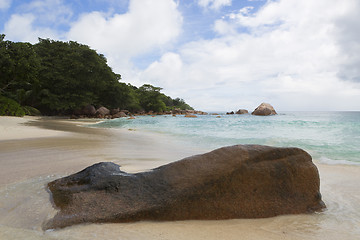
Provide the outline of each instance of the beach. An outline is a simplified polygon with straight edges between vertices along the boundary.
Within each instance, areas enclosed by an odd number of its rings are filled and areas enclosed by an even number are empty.
[[[199,154],[212,150],[205,147],[200,147],[185,143],[179,139],[156,133],[130,129],[106,129],[87,127],[98,120],[71,120],[65,119],[28,117],[24,118],[0,117],[0,239],[194,239],[328,239],[360,239],[360,167],[349,165],[325,165],[314,159],[320,173],[322,197],[328,208],[323,212],[314,214],[283,216],[261,219],[239,219],[216,221],[141,222],[121,224],[88,224],[69,227],[65,229],[42,231],[42,223],[52,217],[57,212],[52,206],[46,184],[53,180],[79,171],[97,162],[110,161],[120,165],[122,171],[135,172],[145,171],[195,154]]]

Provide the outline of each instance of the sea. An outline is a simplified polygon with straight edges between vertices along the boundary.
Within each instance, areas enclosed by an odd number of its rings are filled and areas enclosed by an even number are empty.
[[[306,150],[318,162],[328,164],[341,164],[360,165],[360,112],[355,111],[351,112],[280,112],[279,114],[270,116],[257,116],[249,114],[237,115],[239,114],[210,113],[207,115],[199,115],[195,118],[187,118],[182,115],[173,116],[169,115],[143,116],[138,116],[134,119],[121,118],[104,121],[92,126],[103,128],[117,128],[128,129],[134,131],[139,131],[156,133],[181,140],[186,144],[194,145],[200,148],[213,149],[225,146],[240,144],[258,144],[281,147],[297,147]]]

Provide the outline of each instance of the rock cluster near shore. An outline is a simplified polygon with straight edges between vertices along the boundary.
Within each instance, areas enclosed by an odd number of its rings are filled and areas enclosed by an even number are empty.
[[[48,186],[51,193],[55,207],[60,210],[55,217],[44,224],[44,229],[59,228],[81,223],[112,222],[127,222],[143,220],[229,219],[234,218],[257,218],[270,217],[282,214],[294,214],[309,213],[320,210],[325,207],[319,191],[320,183],[318,171],[309,154],[299,148],[280,148],[257,145],[237,145],[218,149],[211,152],[186,158],[176,162],[165,165],[148,172],[132,174],[121,171],[119,166],[113,163],[99,163],[89,167],[78,173],[50,182]]]
[[[87,105],[82,108],[82,109],[74,111],[73,115],[70,117],[74,119],[81,118],[102,118],[111,119],[125,117],[139,116],[148,115],[171,115],[175,116],[177,115],[194,116],[194,114],[199,115],[207,115],[208,113],[202,111],[192,110],[183,110],[175,108],[174,110],[162,112],[158,112],[148,111],[150,112],[143,111],[132,113],[131,112],[127,110],[113,109],[110,110],[105,107],[100,107],[97,109],[92,105]]]

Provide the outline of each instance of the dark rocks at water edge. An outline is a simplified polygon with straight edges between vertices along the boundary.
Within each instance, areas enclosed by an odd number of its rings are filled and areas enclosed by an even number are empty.
[[[240,109],[235,113],[238,114],[248,114],[248,110],[244,109]]]
[[[174,115],[172,116],[181,115],[207,115],[208,113],[202,111],[192,110],[183,110],[176,108],[170,111],[160,112],[156,112],[150,111],[148,112],[144,111],[140,111],[132,113],[127,110],[120,110],[119,108],[110,110],[105,107],[102,106],[97,109],[92,105],[87,105],[82,108],[74,111],[72,115],[71,116],[72,119],[85,118],[99,118],[112,119],[116,118],[136,116],[153,115]]]
[[[240,110],[236,111],[236,113],[233,111],[225,113],[228,115],[237,114],[248,114],[248,110],[244,109],[238,109]]]
[[[268,103],[261,103],[252,113],[252,115],[266,116],[271,115],[276,115],[277,113],[273,107],[273,106]]]
[[[218,149],[211,152],[186,158],[160,167],[147,172],[132,174],[121,171],[118,165],[108,162],[95,164],[78,173],[51,182],[47,185],[52,194],[54,206],[60,210],[55,217],[44,224],[44,229],[59,228],[82,223],[127,222],[143,220],[174,220],[203,219],[261,218],[275,216],[283,214],[295,214],[310,213],[323,209],[326,205],[322,202],[319,190],[320,183],[318,171],[309,154],[299,148],[280,148],[257,145],[237,145]]]

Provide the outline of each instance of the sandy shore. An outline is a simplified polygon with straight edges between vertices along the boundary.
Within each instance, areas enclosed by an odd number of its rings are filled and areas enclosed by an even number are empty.
[[[122,166],[122,170],[130,172],[144,171],[191,155],[205,152],[210,149],[197,149],[185,143],[159,135],[127,130],[109,130],[83,127],[93,121],[72,121],[63,119],[41,118],[22,118],[0,117],[0,239],[207,239],[337,239],[360,239],[360,166],[333,166],[316,163],[319,169],[321,178],[321,191],[328,208],[324,213],[305,215],[281,216],[273,218],[252,220],[240,219],[221,221],[142,222],[127,224],[93,224],[74,226],[61,230],[42,232],[41,227],[42,222],[54,215],[55,211],[51,206],[45,186],[48,181],[79,171],[92,164],[102,161],[112,161]]]

